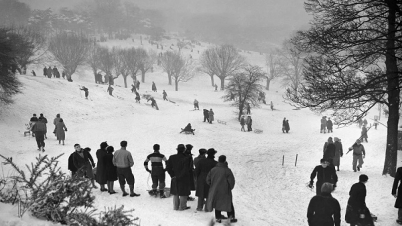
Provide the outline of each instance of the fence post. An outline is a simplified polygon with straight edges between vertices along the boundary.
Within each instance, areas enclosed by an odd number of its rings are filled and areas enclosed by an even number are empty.
[[[296,154],[295,164],[295,168],[297,164],[298,154]]]
[[[284,156],[283,154],[282,165],[283,167],[284,164]]]

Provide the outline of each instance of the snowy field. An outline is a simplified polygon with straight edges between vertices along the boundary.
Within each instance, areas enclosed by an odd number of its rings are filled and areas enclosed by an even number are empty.
[[[179,83],[179,91],[174,91],[174,86],[167,85],[167,76],[157,66],[153,73],[147,74],[146,83],[141,83],[139,94],[149,93],[155,97],[160,110],[155,110],[143,98],[140,104],[136,103],[130,89],[116,86],[113,94],[121,98],[110,97],[106,91],[107,86],[94,84],[92,72],[84,66],[73,76],[74,83],[61,79],[48,79],[43,76],[40,65],[27,71],[35,69],[38,76],[26,75],[19,77],[23,85],[23,93],[15,97],[15,104],[5,108],[1,106],[0,131],[0,153],[13,159],[19,166],[32,162],[38,154],[35,138],[23,136],[24,124],[28,122],[33,113],[43,113],[49,122],[45,154],[55,156],[64,153],[59,164],[67,173],[67,158],[74,150],[73,145],[78,142],[83,147],[90,147],[94,158],[100,143],[104,141],[118,149],[120,141],[126,140],[134,159],[135,192],[142,195],[136,198],[122,197],[116,180],[115,189],[119,194],[112,195],[101,193],[98,188],[92,192],[96,196],[95,205],[98,209],[123,205],[128,209],[135,209],[133,215],[140,218],[141,226],[207,226],[214,213],[195,212],[197,200],[187,203],[192,209],[180,212],[174,211],[172,198],[161,199],[150,197],[146,191],[152,185],[149,176],[142,165],[147,155],[152,152],[152,146],[156,143],[161,144],[161,153],[169,156],[176,153],[177,144],[192,144],[194,157],[198,155],[198,148],[215,148],[218,152],[216,156],[225,155],[236,180],[233,197],[238,226],[285,226],[308,225],[306,217],[308,202],[316,193],[306,187],[311,172],[322,157],[322,146],[329,136],[338,137],[343,141],[344,153],[360,135],[360,130],[356,125],[340,128],[334,127],[334,134],[319,134],[321,115],[314,114],[307,109],[297,110],[282,101],[283,89],[278,81],[272,81],[270,91],[265,91],[267,102],[273,101],[276,110],[272,112],[267,104],[251,110],[254,129],[264,130],[261,134],[250,132],[241,132],[239,123],[236,118],[235,109],[222,100],[223,91],[214,92],[208,75],[200,75],[186,83]],[[386,128],[380,124],[377,130],[371,129],[368,134],[368,143],[364,143],[367,155],[361,172],[352,172],[352,154],[344,155],[341,161],[337,188],[333,195],[340,202],[342,210],[342,225],[346,225],[344,218],[349,189],[361,173],[368,175],[366,204],[379,219],[376,225],[385,226],[396,225],[397,210],[393,207],[395,199],[391,194],[393,178],[381,175],[383,166],[386,137]],[[17,207],[0,203],[0,225],[28,226],[45,226],[54,224],[33,218],[26,213],[22,219],[17,219]],[[60,113],[68,129],[65,146],[59,145],[52,132],[52,121],[57,113]],[[226,121],[226,125],[215,122],[212,124],[204,123],[202,110],[212,108],[215,113],[215,120]],[[246,54],[252,64],[263,65],[263,57],[258,53]],[[187,123],[191,123],[196,130],[194,135],[178,134]],[[290,134],[284,134],[281,130],[283,117],[289,118]],[[84,85],[89,88],[89,100],[85,100],[77,85]],[[135,44],[125,41],[111,41],[107,45],[131,46]],[[2,166],[0,176],[10,175],[11,171],[6,166]],[[200,101],[200,111],[193,111],[193,99]],[[162,90],[166,90],[168,97],[173,103],[162,100]],[[151,93],[152,80],[156,83],[158,93]],[[369,125],[378,111],[370,113],[368,117]],[[123,86],[123,80],[119,77],[116,84]],[[387,124],[383,115],[380,122]],[[170,186],[170,179],[167,175],[167,186]],[[295,167],[295,156],[299,156]],[[198,47],[201,54],[203,47]],[[285,160],[282,167],[283,155]]]

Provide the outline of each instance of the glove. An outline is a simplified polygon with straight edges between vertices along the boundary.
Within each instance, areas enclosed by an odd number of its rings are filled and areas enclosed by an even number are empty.
[[[313,181],[310,181],[309,185],[307,186],[310,188],[314,187],[313,186]]]

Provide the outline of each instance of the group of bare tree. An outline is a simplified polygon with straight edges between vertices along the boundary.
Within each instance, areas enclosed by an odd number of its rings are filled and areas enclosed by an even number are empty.
[[[167,73],[168,77],[168,82],[170,86],[172,83],[172,77],[174,78],[175,86],[175,91],[178,91],[178,86],[179,82],[186,82],[193,78],[195,75],[195,67],[196,69],[195,63],[192,59],[188,58],[186,58],[179,52],[168,51],[164,53],[163,53],[160,59],[161,61],[161,65],[164,71]]]

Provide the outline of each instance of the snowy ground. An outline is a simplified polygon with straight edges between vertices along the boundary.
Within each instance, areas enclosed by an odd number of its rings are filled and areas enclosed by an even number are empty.
[[[144,170],[143,162],[148,154],[152,152],[152,145],[158,142],[161,146],[161,152],[167,156],[175,154],[177,144],[192,144],[194,148],[193,153],[197,155],[200,148],[215,148],[218,152],[217,156],[224,154],[235,176],[236,184],[233,191],[235,208],[239,226],[270,225],[276,226],[291,225],[307,225],[306,215],[308,202],[315,193],[306,187],[311,172],[322,156],[322,146],[329,136],[341,138],[345,151],[360,135],[360,129],[354,125],[343,128],[335,128],[333,134],[319,134],[320,119],[322,116],[313,113],[307,109],[297,110],[283,102],[283,90],[278,82],[271,83],[271,90],[266,91],[267,102],[272,101],[278,110],[271,111],[267,105],[252,110],[253,128],[263,130],[261,134],[250,132],[241,132],[235,113],[235,109],[221,99],[222,91],[214,92],[210,84],[209,76],[201,75],[186,83],[179,83],[179,91],[175,92],[174,87],[167,85],[167,76],[158,69],[147,75],[146,82],[140,85],[140,94],[148,93],[154,96],[161,110],[157,111],[143,100],[137,105],[130,90],[122,87],[115,87],[114,95],[122,98],[110,97],[106,91],[107,86],[93,84],[93,77],[88,69],[82,67],[73,78],[74,82],[70,83],[62,79],[49,79],[42,77],[39,65],[36,69],[38,76],[18,76],[24,85],[23,94],[16,96],[14,105],[1,109],[0,128],[0,153],[13,159],[20,166],[33,161],[38,154],[34,138],[23,137],[24,125],[34,113],[43,113],[49,122],[48,131],[53,129],[52,121],[56,114],[60,113],[68,129],[65,146],[60,145],[50,131],[46,142],[46,153],[52,156],[65,153],[60,162],[63,169],[67,172],[67,160],[75,142],[92,149],[93,157],[100,143],[104,141],[118,149],[121,140],[126,140],[135,162],[133,170],[136,179],[135,191],[142,195],[137,198],[123,198],[116,182],[118,194],[112,195],[94,189],[95,205],[98,209],[123,205],[128,209],[135,208],[133,215],[140,218],[141,225],[148,226],[185,226],[189,225],[204,226],[212,219],[214,213],[195,212],[196,201],[190,202],[191,210],[179,212],[173,210],[172,198],[162,199],[150,197],[146,191],[151,185],[149,174]],[[368,208],[380,218],[376,225],[389,226],[396,225],[397,210],[393,206],[395,199],[390,195],[393,178],[381,175],[384,158],[386,135],[386,127],[379,125],[378,130],[371,129],[368,134],[370,143],[363,143],[367,153],[362,171],[356,173],[352,171],[352,157],[350,153],[342,157],[337,190],[332,194],[342,205],[342,225],[346,225],[344,217],[349,190],[352,184],[357,182],[360,173],[366,173],[369,178],[367,185],[368,194],[366,200]],[[52,223],[34,219],[27,214],[21,219],[17,219],[17,210],[15,206],[0,204],[0,225],[30,226],[53,225]],[[215,113],[215,118],[227,122],[226,126],[215,121],[212,125],[203,122],[202,108],[213,109]],[[196,136],[179,134],[180,129],[190,122],[196,130]],[[282,121],[285,116],[290,121],[290,134],[283,134],[281,130]],[[77,85],[84,85],[89,88],[90,100],[85,100]],[[261,64],[262,55],[254,53],[249,56],[253,64]],[[193,107],[192,103],[195,98],[200,102],[200,111],[192,111]],[[168,94],[168,98],[177,104],[161,100],[163,88]],[[158,93],[151,93],[151,81],[156,82]],[[3,165],[1,175],[7,175],[11,172]],[[369,123],[372,123],[373,115],[378,112],[371,112]],[[122,85],[122,81],[120,77],[116,83]],[[382,116],[381,122],[385,123],[387,119]],[[170,179],[167,175],[167,185],[170,186]],[[295,156],[299,156],[295,167]],[[286,160],[282,167],[283,155]],[[122,45],[118,40],[115,45]]]

